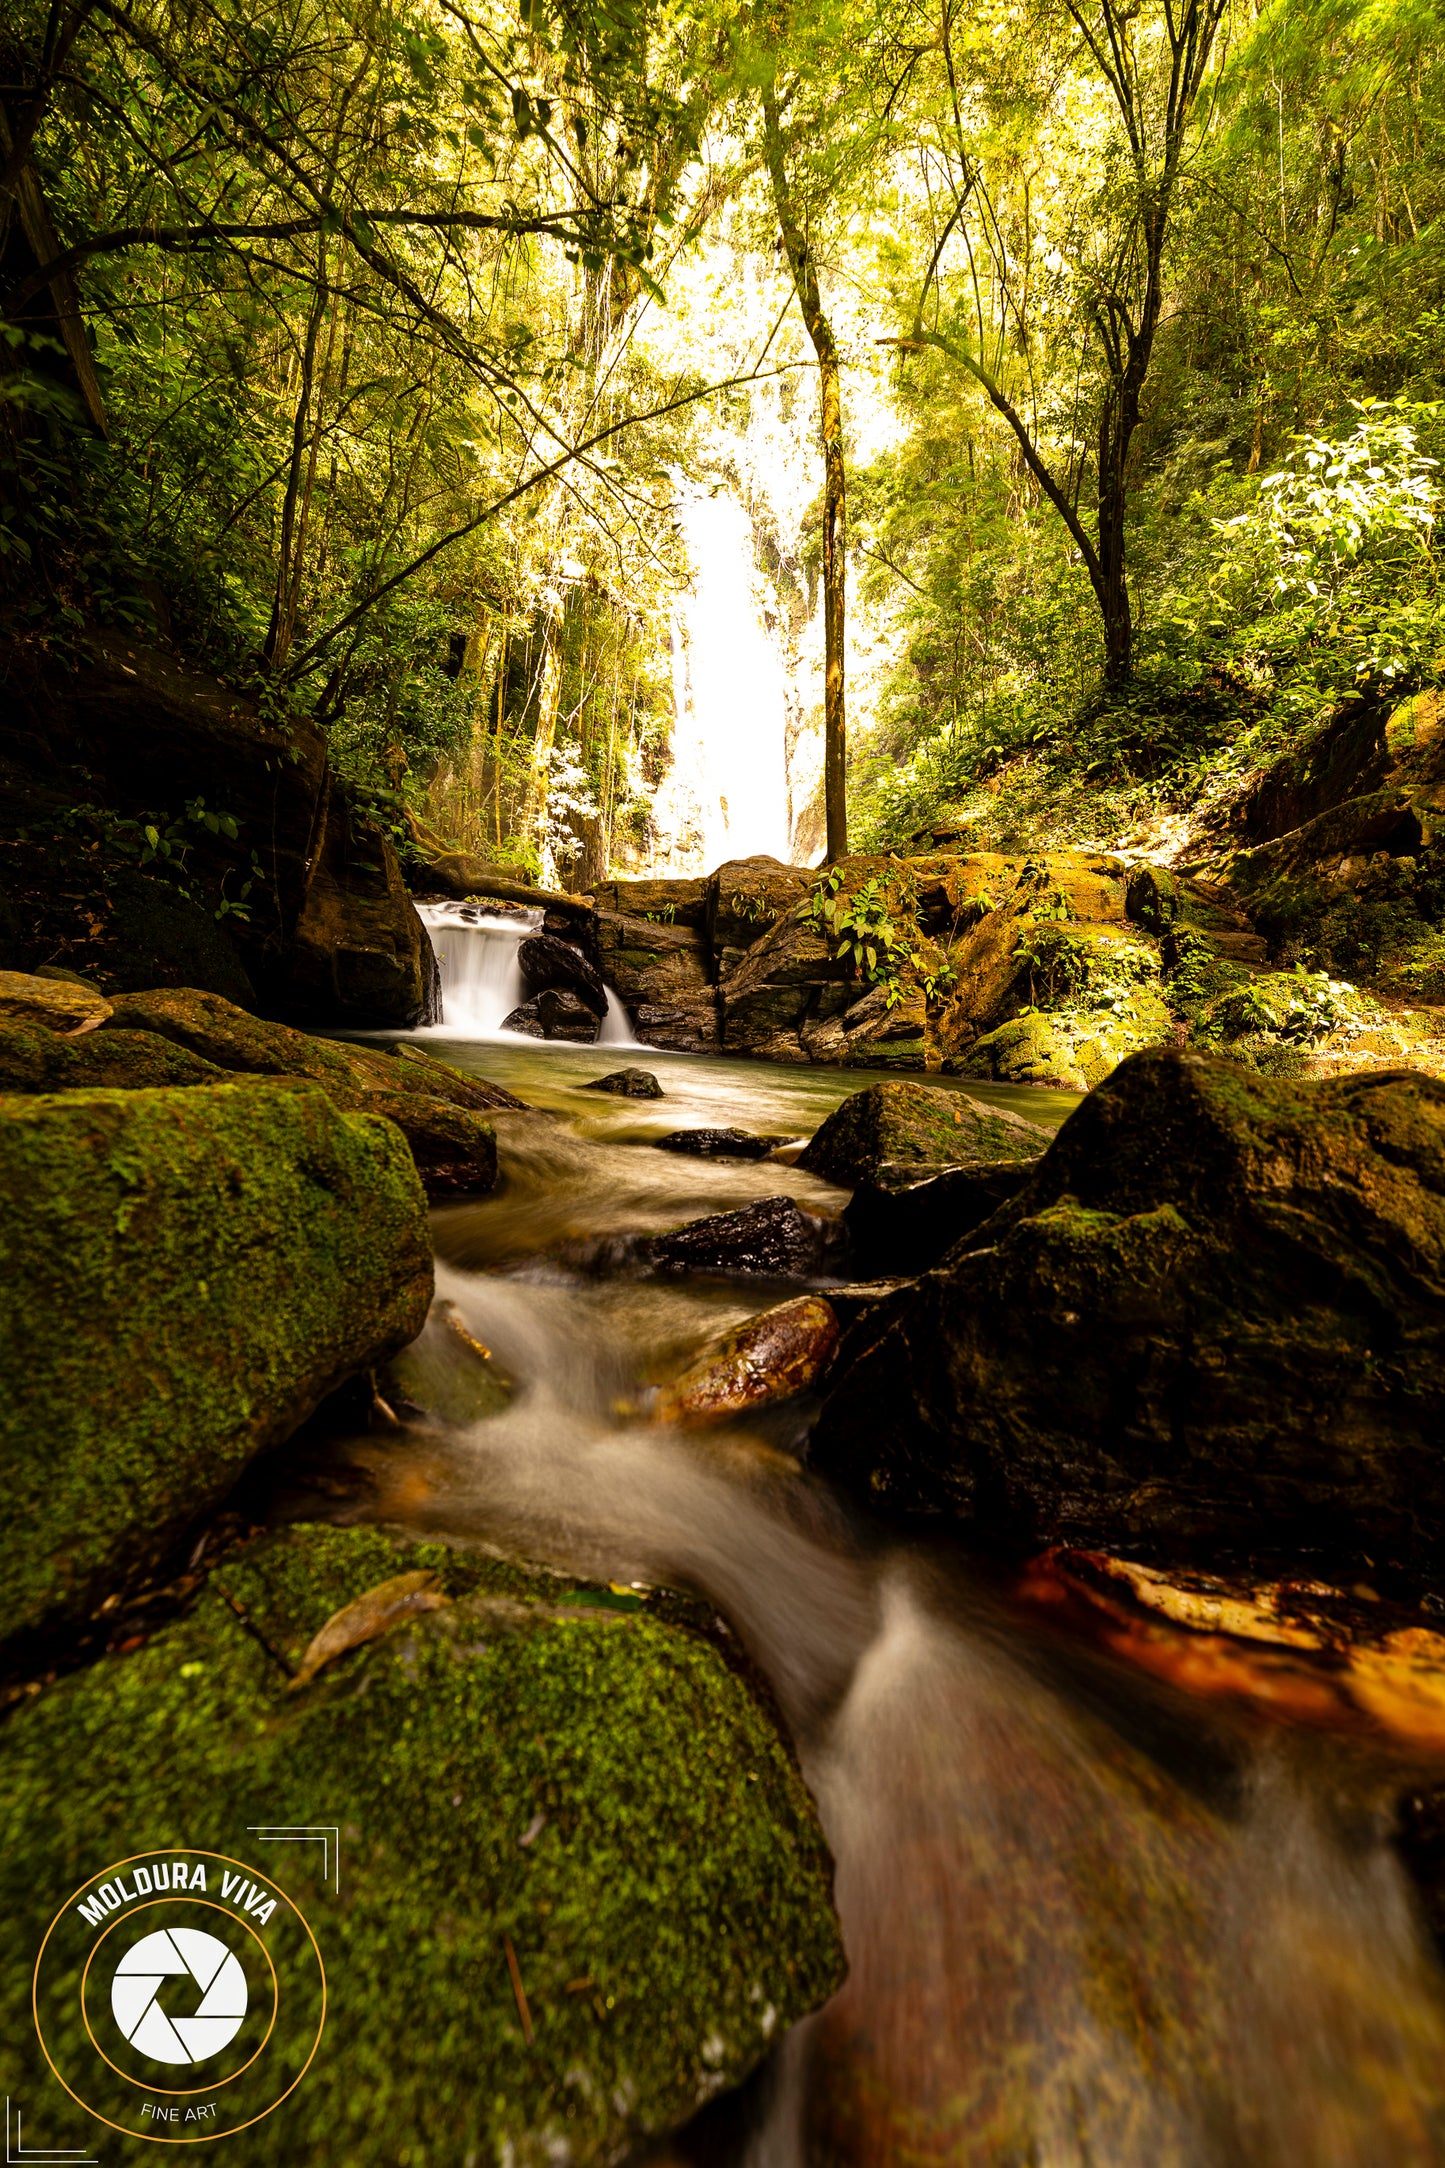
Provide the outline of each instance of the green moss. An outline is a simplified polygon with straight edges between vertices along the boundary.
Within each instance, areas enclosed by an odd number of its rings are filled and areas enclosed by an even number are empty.
[[[87,1872],[138,1850],[183,1843],[238,1855],[295,1894],[318,1934],[331,2004],[322,2051],[293,2100],[246,2135],[248,2163],[322,2164],[615,2162],[637,2139],[680,2123],[704,2097],[744,2074],[785,2025],[829,1995],[843,1972],[826,1849],[800,1775],[767,1718],[709,1645],[649,1615],[553,1603],[547,1584],[482,1561],[357,1530],[304,1529],[267,1539],[218,1572],[192,1612],[135,1653],[54,1685],[0,1732],[0,1882],[8,1915],[2,1977],[5,2086],[40,2128],[75,2121],[41,2061],[28,2018],[29,1970],[48,1919]],[[292,1663],[327,1615],[379,1582],[419,1566],[435,1569],[456,1602],[338,1660],[296,1694],[258,1636]],[[324,1822],[341,1827],[340,1896],[322,1885],[319,1848],[259,1846],[250,1825]],[[502,1938],[514,1948],[536,2035],[525,2042]]]
[[[0,1021],[0,1092],[24,1092],[190,1086],[228,1081],[231,1073],[154,1033],[132,1030],[103,1030],[72,1039],[38,1025]]]
[[[198,1091],[96,1092],[0,1099],[0,1277],[14,1294],[0,1315],[0,1454],[10,1531],[0,1613],[0,1636],[54,1611],[77,1614],[127,1576],[154,1566],[189,1520],[224,1494],[256,1450],[287,1435],[340,1379],[394,1352],[422,1327],[432,1286],[425,1202],[401,1136],[388,1122],[340,1113],[311,1085],[250,1080]]]
[[[963,1074],[1009,1082],[1087,1091],[1102,1081],[1129,1055],[1172,1037],[1172,1022],[1164,1003],[1152,987],[1144,986],[1120,993],[1106,1004],[1050,1012],[1029,1011],[985,1035],[948,1066]]]
[[[1019,1118],[986,1109],[958,1092],[899,1080],[875,1085],[846,1099],[820,1127],[797,1163],[807,1170],[846,1187],[876,1172],[882,1164],[945,1165],[966,1159],[1013,1160],[1032,1158],[1049,1140],[1047,1134]]]

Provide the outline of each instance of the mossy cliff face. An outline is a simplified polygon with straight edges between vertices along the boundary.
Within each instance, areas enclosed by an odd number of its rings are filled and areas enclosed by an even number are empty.
[[[1020,1538],[1295,1549],[1428,1571],[1445,1531],[1445,1086],[1409,1073],[1288,1085],[1248,1074],[1222,1058],[1160,1050],[1130,1059],[1070,1117],[1024,1188],[923,1278],[877,1304],[845,1339],[812,1450],[817,1465],[887,1507],[961,1517]]]
[[[6,2092],[24,2101],[28,2129],[75,2130],[78,2115],[43,2064],[29,2017],[30,1971],[48,1921],[86,1874],[142,1849],[185,1844],[237,1856],[296,1896],[315,1932],[327,1971],[330,2007],[319,2053],[296,2093],[241,2141],[253,2168],[510,2162],[516,2168],[620,2162],[638,2140],[671,2127],[751,2067],[788,2024],[831,1994],[844,1971],[827,1854],[805,1786],[770,1722],[710,1645],[636,1607],[625,1611],[502,1568],[362,1530],[300,1529],[264,1539],[217,1569],[193,1610],[136,1651],[54,1684],[0,1729],[0,1885],[9,1920],[0,1970],[0,2057]],[[430,1567],[453,1602],[342,1656],[297,1691],[284,1673],[331,1613],[395,1575]],[[320,1847],[259,1845],[251,1825],[323,1823],[340,1826],[340,1894],[324,1886]],[[105,2133],[105,2158],[154,2159],[152,2149]],[[507,1965],[511,1943],[534,2037],[528,2041]]]
[[[0,1453],[9,1531],[0,1613],[0,1636],[53,1615],[77,1616],[129,1578],[153,1568],[193,1518],[220,1500],[256,1451],[285,1437],[341,1378],[387,1357],[422,1329],[433,1276],[424,1196],[401,1134],[388,1122],[339,1112],[316,1086],[248,1080],[209,1088],[0,1097],[0,1277],[10,1296],[0,1312]]]
[[[1020,1160],[1034,1156],[1050,1141],[1048,1132],[1016,1116],[981,1106],[961,1092],[899,1080],[875,1085],[848,1098],[819,1128],[797,1164],[839,1186],[853,1187],[886,1165],[939,1166],[971,1160]]]

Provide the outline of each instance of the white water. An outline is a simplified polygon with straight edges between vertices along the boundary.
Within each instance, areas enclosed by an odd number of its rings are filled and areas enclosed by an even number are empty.
[[[422,903],[417,910],[432,942],[441,978],[442,1015],[438,1026],[424,1027],[453,1037],[502,1040],[509,1043],[546,1045],[523,1034],[502,1030],[504,1020],[528,995],[516,953],[522,941],[542,931],[543,913],[539,907],[505,915],[489,912],[484,900]],[[595,1042],[600,1045],[635,1046],[629,1017],[620,999],[609,986],[606,990],[607,1008]]]
[[[1079,1693],[953,1561],[860,1545],[828,1494],[735,1434],[723,1451],[615,1420],[642,1349],[678,1332],[686,1291],[497,1278],[439,1264],[438,1287],[521,1385],[510,1410],[465,1432],[425,1433],[426,1485],[409,1487],[400,1440],[373,1452],[377,1517],[615,1581],[699,1588],[725,1612],[773,1683],[834,1851],[851,1973],[837,1996],[783,2042],[752,2135],[727,2156],[729,2168],[1329,2168],[1432,2168],[1443,2158],[1445,2002],[1370,1781],[1283,1733],[1215,1737],[1216,1775],[1190,1773],[1210,1725],[1129,1681],[1099,1674]],[[487,1205],[440,1216],[443,1256],[450,1231],[486,1229]]]
[[[751,521],[742,503],[729,490],[679,489],[678,510],[691,576],[676,613],[673,636],[674,709],[673,766],[658,794],[653,816],[662,841],[654,870],[667,874],[695,874],[732,859],[765,853],[787,862],[791,856],[787,726],[792,687],[772,596],[755,562]]]

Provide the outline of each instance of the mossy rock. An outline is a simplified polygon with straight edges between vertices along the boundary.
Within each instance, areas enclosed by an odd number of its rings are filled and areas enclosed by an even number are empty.
[[[1049,1140],[1049,1133],[1017,1116],[981,1106],[960,1092],[900,1080],[877,1084],[848,1098],[825,1120],[797,1162],[802,1168],[842,1187],[852,1187],[887,1163],[941,1166],[967,1160],[1015,1160],[1033,1157]]]
[[[111,1015],[111,1004],[99,993],[74,978],[61,979],[7,970],[0,972],[0,1020],[66,1033],[88,1026],[98,1026]]]
[[[245,2160],[255,2168],[391,2168],[396,2161],[612,2164],[748,2072],[786,2027],[833,1992],[844,1969],[827,1852],[806,1787],[771,1721],[711,1644],[639,1605],[361,1529],[299,1528],[266,1538],[217,1569],[193,1608],[137,1650],[61,1680],[19,1709],[0,1733],[0,1883],[9,1923],[1,1965],[4,2085],[36,2131],[75,2132],[79,2116],[44,2064],[30,2019],[30,1972],[47,1923],[87,1875],[143,1850],[182,1846],[239,1857],[259,1879],[293,1893],[318,1939],[330,2001],[319,2053],[292,2097],[245,2133]],[[329,1616],[397,1575],[432,1572],[449,1605],[401,1621],[294,1690],[285,1675]],[[339,1890],[326,1885],[320,1846],[261,1844],[255,1827],[326,1823],[340,1829]],[[143,2143],[105,2134],[105,2158],[152,2159]],[[131,2129],[144,2097],[115,2084]],[[98,2088],[108,2077],[93,2050],[83,2067]],[[507,1949],[527,2002],[526,2034]]]
[[[403,1140],[390,1123],[341,1113],[312,1085],[250,1080],[201,1089],[0,1097],[0,1275],[11,1295],[0,1318],[0,1451],[9,1533],[0,1615],[0,1638],[56,1614],[74,1618],[126,1582],[156,1567],[191,1521],[221,1500],[254,1454],[286,1437],[341,1379],[392,1354],[422,1329],[433,1275],[424,1196]]]
[[[1169,1048],[1135,1055],[1072,1114],[1024,1187],[929,1274],[878,1304],[843,1340],[810,1454],[815,1466],[890,1511],[954,1515],[1025,1548],[1063,1540],[1110,1548],[1146,1543],[1183,1555],[1313,1554],[1360,1574],[1364,1560],[1435,1583],[1445,1532],[1445,1083],[1401,1071],[1303,1083],[1252,1076],[1230,1060]]]
[[[965,1054],[944,1064],[951,1072],[1008,1083],[1087,1091],[1108,1077],[1124,1058],[1171,1038],[1174,1024],[1163,1001],[1153,989],[1144,985],[1119,996],[1110,1006],[1051,1012],[1030,1011],[977,1040]]]
[[[1137,865],[1129,876],[1126,895],[1126,908],[1128,917],[1155,935],[1162,935],[1181,915],[1183,900],[1178,879],[1164,868],[1150,863]]]
[[[77,1037],[59,1036],[55,1030],[32,1023],[0,1021],[0,1092],[29,1093],[103,1089],[180,1088],[233,1081],[233,1073],[156,1034],[137,1030],[92,1031]]]

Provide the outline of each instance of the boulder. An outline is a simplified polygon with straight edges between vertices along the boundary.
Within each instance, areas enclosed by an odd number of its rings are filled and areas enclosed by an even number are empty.
[[[1073,1113],[1021,1192],[950,1251],[937,1269],[876,1305],[846,1339],[813,1447],[821,1468],[882,1507],[957,1518],[1028,1545],[1057,1539],[1316,1554],[1425,1571],[1445,1534],[1445,1294],[1445,1085],[1410,1071],[1289,1085],[1251,1075],[1223,1059],[1164,1048],[1130,1058]]]
[[[96,1027],[106,1021],[112,1013],[110,1001],[75,979],[61,979],[0,970],[0,1020],[44,1028],[53,1033],[67,1033]]]
[[[874,986],[842,1014],[843,1048],[841,1058],[846,1065],[889,1068],[923,1069],[926,1058],[926,1001],[921,987],[907,986],[898,999],[890,999],[890,989],[885,983]]]
[[[534,997],[513,1009],[502,1021],[501,1029],[538,1039],[546,1037],[540,1014],[538,1000]]]
[[[789,913],[749,949],[719,986],[725,1049],[758,1058],[798,1062],[807,1058],[801,1035],[820,1020],[841,1016],[857,993],[850,983],[850,966],[834,956],[830,942],[800,906]]]
[[[940,1166],[964,1160],[1023,1160],[1036,1156],[1052,1138],[1049,1132],[1011,1113],[983,1106],[958,1091],[901,1080],[876,1084],[847,1098],[821,1125],[798,1161],[799,1166],[843,1188],[875,1175],[886,1164],[917,1167]]]
[[[637,1067],[628,1067],[590,1081],[580,1088],[590,1089],[630,1098],[656,1100],[665,1096],[657,1077],[651,1072]]]
[[[604,1588],[578,1588],[377,1531],[293,1527],[227,1558],[184,1616],[29,1697],[0,1738],[0,1895],[13,1925],[0,1960],[0,2003],[12,2082],[28,2102],[61,2099],[31,2021],[31,1970],[50,1921],[89,1875],[158,1847],[194,1859],[193,1847],[238,1863],[255,1890],[293,1892],[325,1963],[329,2013],[321,2052],[278,2113],[260,2113],[299,2070],[319,2009],[318,1977],[287,1897],[265,1921],[155,1899],[142,1924],[198,1924],[234,1942],[261,1966],[246,1924],[279,1961],[279,2018],[252,2076],[217,2058],[222,2103],[254,2108],[244,2159],[255,2168],[388,2168],[405,2145],[430,2161],[568,2161],[574,2168],[608,2168],[683,2122],[720,2089],[736,2085],[787,2029],[835,1990],[846,1968],[831,1898],[831,1862],[804,1782],[774,1722],[714,1642]],[[100,2112],[140,2138],[146,2093],[91,2052],[79,2025],[75,2067]],[[340,1829],[339,1900],[319,1845],[267,1844],[248,1826],[314,1820],[320,1801]],[[72,1908],[52,1951],[61,1978],[94,1933]],[[272,1998],[251,1987],[257,2009],[229,2055],[243,2060],[260,2048]],[[213,1856],[206,1899],[224,1901]]]
[[[596,1042],[599,1019],[589,1003],[570,990],[559,990],[549,987],[536,996],[536,1011],[545,1039],[590,1045]]]
[[[233,1073],[152,1032],[120,1029],[88,1032],[79,1037],[60,1036],[50,1030],[22,1023],[0,1023],[0,1093],[37,1093],[76,1090],[181,1087],[229,1082]]]
[[[380,825],[360,815],[329,777],[323,796],[320,846],[311,860],[303,903],[293,931],[287,981],[276,1007],[286,1016],[361,1028],[388,1025],[406,1029],[440,1020],[440,976],[430,937],[409,896],[391,840]]]
[[[431,1256],[424,1196],[402,1138],[390,1123],[339,1111],[316,1085],[249,1080],[202,1089],[81,1092],[0,1100],[0,1271],[13,1296],[0,1313],[0,1454],[10,1532],[0,1610],[0,1636],[53,1617],[80,1618],[103,1596],[156,1567],[190,1524],[223,1497],[255,1454],[285,1439],[342,1378],[385,1359],[422,1328],[431,1291]]]
[[[1038,1164],[1037,1157],[1010,1161],[969,1160],[931,1172],[913,1164],[884,1163],[857,1184],[843,1216],[859,1277],[916,1276],[937,1264],[947,1251],[1020,1192]]]
[[[945,1059],[945,1072],[1004,1083],[1086,1092],[1103,1080],[1128,1056],[1176,1037],[1173,1019],[1161,995],[1147,986],[1120,994],[1113,1003],[1098,1009],[1066,1009],[1051,1013],[1033,1009],[973,1041],[965,1052]]]
[[[709,1342],[660,1396],[654,1412],[658,1421],[691,1427],[705,1426],[742,1416],[811,1389],[817,1383],[838,1343],[838,1318],[826,1300],[807,1295],[774,1307]]]
[[[570,992],[599,1020],[606,1014],[606,994],[601,976],[588,962],[580,950],[567,941],[547,933],[525,939],[518,945],[517,960],[524,980],[531,993],[552,990]]]
[[[733,1128],[710,1129],[702,1128],[675,1132],[648,1140],[656,1148],[693,1157],[753,1160],[765,1158],[782,1144],[793,1140],[782,1136],[759,1136]]]
[[[804,1212],[790,1196],[775,1196],[731,1213],[704,1217],[666,1235],[651,1238],[641,1246],[647,1262],[658,1272],[799,1278],[818,1276],[841,1246],[842,1231],[838,1224]]]
[[[386,1051],[323,1039],[252,1016],[216,995],[182,988],[119,998],[101,1034],[137,1041],[161,1035],[225,1071],[304,1078],[321,1084],[338,1108],[384,1114],[404,1131],[430,1192],[438,1195],[490,1189],[496,1178],[495,1133],[485,1116],[492,1111],[520,1111],[524,1104],[502,1088],[405,1046]],[[156,1058],[151,1048],[131,1044],[126,1053],[144,1069]],[[108,1081],[122,1083],[119,1072]]]

